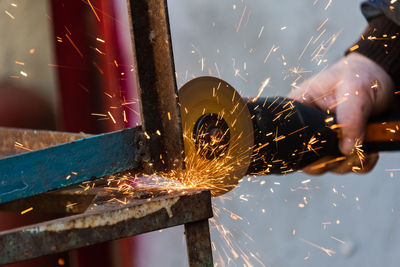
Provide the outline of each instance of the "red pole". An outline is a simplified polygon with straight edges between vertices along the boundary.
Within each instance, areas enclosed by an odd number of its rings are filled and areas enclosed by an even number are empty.
[[[52,0],[52,16],[55,42],[55,55],[56,61],[53,66],[57,68],[60,100],[60,128],[65,131],[96,133],[116,130],[121,128],[134,126],[140,123],[139,108],[137,101],[136,84],[133,69],[133,57],[130,42],[129,24],[125,2],[112,0],[90,0],[86,1],[74,0]],[[94,266],[98,267],[107,266],[130,267],[134,266],[134,238],[129,238],[118,241],[106,243],[77,250],[71,254],[71,260],[72,266]]]

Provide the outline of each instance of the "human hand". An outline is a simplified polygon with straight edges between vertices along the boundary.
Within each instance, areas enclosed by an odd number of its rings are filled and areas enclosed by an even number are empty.
[[[289,94],[289,97],[302,102],[308,103],[324,111],[336,114],[337,122],[341,127],[341,136],[339,142],[339,149],[346,156],[345,160],[338,161],[323,159],[326,164],[319,162],[305,168],[304,171],[310,174],[321,174],[327,171],[332,171],[336,173],[345,173],[355,169],[360,169],[360,172],[368,172],[373,168],[378,159],[378,154],[373,154],[365,155],[365,159],[361,159],[355,152],[355,146],[362,143],[364,137],[367,122],[370,116],[379,114],[389,107],[393,98],[394,85],[392,80],[382,67],[363,55],[356,53],[352,53],[342,59],[330,68],[319,73],[304,82],[297,88]],[[360,168],[352,168],[355,166]]]

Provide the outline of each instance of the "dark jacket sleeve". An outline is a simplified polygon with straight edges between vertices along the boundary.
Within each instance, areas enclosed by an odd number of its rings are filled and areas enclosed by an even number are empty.
[[[363,14],[368,21],[378,16],[383,15],[395,23],[399,25],[400,25],[400,1],[396,0],[367,0],[362,2],[361,6],[361,10]]]
[[[374,61],[382,67],[389,75],[395,83],[396,88],[400,88],[400,26],[382,14],[369,19],[369,25],[361,37],[356,43],[347,53],[353,52],[357,52],[366,56]]]

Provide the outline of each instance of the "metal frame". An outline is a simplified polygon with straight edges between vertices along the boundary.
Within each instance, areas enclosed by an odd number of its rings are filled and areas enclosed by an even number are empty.
[[[126,205],[118,202],[107,202],[97,205],[91,205],[86,213],[65,217],[21,228],[0,232],[0,264],[13,263],[55,253],[63,252],[82,247],[144,233],[178,225],[185,224],[189,255],[190,266],[212,266],[212,262],[210,241],[208,233],[208,218],[212,217],[211,200],[209,191],[189,192],[183,194],[178,192],[149,199],[128,199]]]
[[[159,170],[182,168],[184,164],[184,152],[182,128],[179,108],[177,102],[177,89],[172,45],[167,4],[167,0],[127,0],[131,24],[132,43],[134,50],[139,97],[141,104],[141,109],[143,128],[150,137],[150,157],[155,160],[147,167]],[[188,250],[189,266],[213,266],[209,228],[207,219],[201,222],[185,224],[185,230]]]
[[[97,193],[87,210],[83,213],[16,229],[0,232],[0,264],[12,263],[50,254],[69,250],[177,225],[184,224],[188,250],[189,266],[213,266],[208,218],[212,217],[211,198],[209,191],[177,192],[150,198],[132,198],[122,205],[118,202],[100,201],[104,190]],[[126,0],[131,20],[132,44],[134,51],[136,76],[142,115],[142,128],[149,140],[144,146],[150,159],[148,162],[141,162],[136,171],[143,168],[148,172],[184,168],[184,150],[179,108],[177,104],[177,90],[166,0]],[[49,136],[49,144],[42,144],[43,147],[77,139],[79,135],[68,137],[60,135]],[[15,209],[25,201],[18,199],[18,204],[11,202],[6,205]],[[4,149],[2,156],[16,153],[11,149]],[[52,193],[55,200],[60,196],[65,200],[66,194]],[[12,136],[13,132],[8,132],[8,137]],[[40,202],[41,198],[35,197]]]

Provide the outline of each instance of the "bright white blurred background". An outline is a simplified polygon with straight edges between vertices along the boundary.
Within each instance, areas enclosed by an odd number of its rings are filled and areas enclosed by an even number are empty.
[[[214,256],[215,266],[399,266],[400,232],[398,226],[400,222],[400,174],[389,169],[399,169],[400,153],[384,153],[374,171],[367,175],[352,174],[340,176],[330,174],[312,177],[299,173],[282,176],[246,177],[238,188],[220,198],[214,199],[217,223],[212,225],[212,237],[215,247]],[[337,61],[359,36],[367,24],[359,11],[359,0],[289,0],[271,1],[249,0],[169,0],[169,8],[177,75],[179,85],[195,77],[209,74],[220,77],[230,83],[245,96],[255,96],[264,80],[271,76],[270,82],[261,96],[276,95],[286,95],[290,89],[290,85],[298,76],[291,71],[294,67],[306,71],[301,75],[308,77]],[[159,256],[139,266],[186,266],[183,227],[148,236],[147,249]],[[337,34],[337,39],[324,56],[313,60],[312,54],[324,41],[327,45],[329,38]],[[313,38],[299,61],[299,58],[312,36]],[[277,48],[265,61],[272,47]],[[216,224],[219,230],[225,229],[224,237],[217,229]],[[327,19],[326,23],[321,29],[316,30]],[[228,238],[232,249],[224,238]]]

